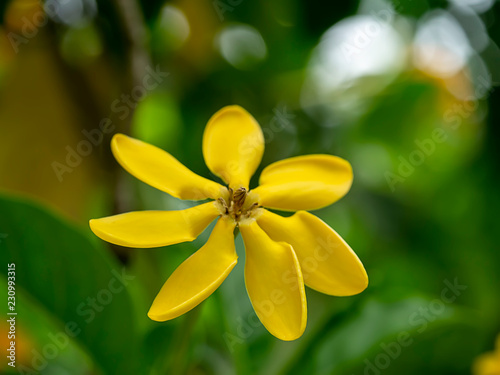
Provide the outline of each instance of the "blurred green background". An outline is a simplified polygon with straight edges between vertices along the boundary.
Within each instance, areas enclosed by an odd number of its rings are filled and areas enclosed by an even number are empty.
[[[7,264],[16,263],[17,369],[7,366],[7,305],[0,320],[1,373],[83,374],[470,374],[475,357],[491,349],[500,328],[499,178],[500,68],[500,5],[493,0],[316,1],[184,0],[174,1],[14,0],[1,2],[0,55],[0,285],[7,292]],[[128,175],[111,156],[109,141],[117,131],[163,147],[196,173],[213,178],[203,161],[201,146],[203,130],[211,115],[230,103],[242,105],[261,123],[266,139],[266,152],[251,187],[256,185],[261,169],[276,160],[315,152],[338,155],[352,162],[355,177],[351,193],[333,206],[314,212],[342,235],[363,261],[371,281],[367,290],[356,297],[329,297],[307,289],[309,317],[304,336],[293,342],[278,341],[257,322],[245,290],[243,277],[244,251],[241,237],[236,241],[240,262],[225,282],[207,301],[186,315],[165,323],[154,322],[145,316],[157,291],[177,266],[207,240],[211,227],[194,242],[156,249],[127,249],[109,245],[95,237],[88,228],[88,219],[134,210],[186,208],[193,203],[176,200]]]

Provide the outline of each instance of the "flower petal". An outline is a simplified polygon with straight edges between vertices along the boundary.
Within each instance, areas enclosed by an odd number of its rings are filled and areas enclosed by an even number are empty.
[[[306,285],[325,294],[340,296],[347,296],[357,294],[363,291],[368,286],[368,279],[365,269],[357,256],[345,241],[331,228],[316,216],[304,211],[299,211],[292,216],[285,218],[265,210],[257,220],[258,223],[267,234],[275,241],[283,241],[291,244],[298,258]]]
[[[473,375],[496,375],[500,374],[500,354],[495,353],[491,352],[489,353],[483,354],[476,358],[473,365],[473,372],[472,370]]]
[[[235,249],[233,232],[235,224],[232,220],[224,219],[219,219],[206,244],[181,264],[172,274],[163,286],[154,301],[148,313],[151,319],[157,321],[163,321],[175,318],[194,308],[212,294],[222,283],[237,263],[237,255]]]
[[[260,186],[253,190],[260,198],[260,204],[266,207],[282,210],[309,210],[318,209],[330,205],[345,195],[351,187],[353,177],[351,165],[344,159],[329,155],[306,155],[287,159],[271,164],[264,169],[260,177]]]
[[[249,223],[239,225],[244,240],[246,253],[245,270],[245,280],[247,291],[255,311],[260,320],[270,333],[282,340],[294,340],[301,336],[305,329],[307,320],[307,309],[305,292],[301,270],[296,256],[291,246],[285,243],[273,241],[258,225],[254,220]]]
[[[224,189],[221,185],[198,175],[191,171],[166,151],[149,144],[122,134],[117,134],[112,138],[111,147],[114,155],[117,161],[132,175],[144,182],[177,198],[183,199],[196,200],[211,198],[216,199],[221,195],[221,189]]]
[[[213,173],[221,178],[234,189],[241,187],[248,189],[250,179],[260,163],[264,150],[264,139],[262,131],[256,120],[245,110],[238,105],[224,107],[214,114],[206,126],[203,137],[203,153],[207,166]]]
[[[184,210],[170,211],[142,211],[132,212],[96,219],[90,220],[90,228],[97,236],[106,241],[115,244],[128,247],[147,248],[165,246],[193,240],[220,214],[213,201]]]

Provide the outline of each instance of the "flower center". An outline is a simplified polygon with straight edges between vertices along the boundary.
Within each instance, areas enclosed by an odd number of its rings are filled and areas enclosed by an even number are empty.
[[[228,188],[228,194],[224,197],[217,198],[216,204],[222,215],[231,217],[236,223],[238,223],[244,220],[255,218],[260,211],[258,202],[257,201],[257,196],[242,187],[235,190]]]

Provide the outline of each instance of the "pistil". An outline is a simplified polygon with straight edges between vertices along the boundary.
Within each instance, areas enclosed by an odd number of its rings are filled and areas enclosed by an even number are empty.
[[[256,196],[242,187],[241,187],[233,191],[230,187],[228,190],[227,199],[221,197],[217,199],[216,203],[221,215],[231,217],[237,224],[241,221],[250,219],[260,212]]]

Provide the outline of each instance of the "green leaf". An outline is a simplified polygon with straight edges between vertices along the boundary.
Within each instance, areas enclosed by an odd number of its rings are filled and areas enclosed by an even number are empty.
[[[91,356],[97,365],[106,373],[137,374],[138,351],[137,346],[138,340],[134,325],[132,305],[127,286],[135,281],[121,265],[102,248],[95,245],[87,236],[52,213],[36,204],[22,200],[0,196],[0,233],[4,234],[0,246],[0,259],[2,266],[0,273],[7,274],[7,264],[15,263],[16,275],[16,284],[28,293],[31,299],[64,325],[74,322],[81,331],[76,338]]]
[[[454,331],[474,317],[460,306],[438,299],[427,298],[419,296],[409,296],[404,299],[390,302],[386,302],[376,299],[368,299],[360,312],[327,333],[315,351],[313,361],[321,373],[360,373],[370,361],[380,357],[379,353],[390,353],[392,357],[388,358],[392,363],[400,354],[414,350],[413,344],[420,341],[425,335],[429,335],[439,330]],[[346,371],[354,366],[361,367],[360,371]],[[376,363],[381,368],[386,365]]]
[[[32,299],[21,286],[15,285],[15,312],[7,316],[7,320],[0,322],[0,332],[8,338],[8,348],[14,347],[15,351],[15,358],[10,358],[0,366],[0,373],[18,374],[28,373],[32,371],[50,374],[59,373],[63,370],[74,375],[83,375],[91,373],[99,373],[85,349],[77,342],[79,330],[76,325],[66,324],[52,315],[36,301]],[[0,274],[0,289],[5,292],[5,300],[7,300],[8,282],[4,276]],[[15,331],[9,331],[11,324]],[[13,363],[15,367],[8,365],[8,363]],[[7,336],[6,332],[12,333]]]

